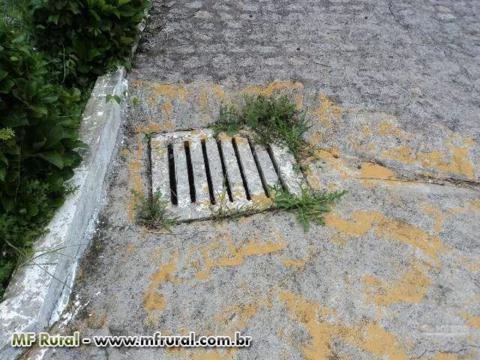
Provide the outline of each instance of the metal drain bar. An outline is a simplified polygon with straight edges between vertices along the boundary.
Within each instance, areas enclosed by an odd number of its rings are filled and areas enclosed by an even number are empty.
[[[230,137],[222,133],[216,139],[210,129],[201,130],[172,132],[155,136],[151,139],[152,192],[159,191],[169,204],[169,210],[180,220],[190,220],[207,218],[219,213],[226,214],[230,211],[262,210],[271,207],[273,203],[269,189],[272,186],[282,186],[292,193],[298,194],[304,181],[300,173],[295,170],[295,161],[293,155],[286,149],[272,144],[267,148],[253,143],[248,135]]]

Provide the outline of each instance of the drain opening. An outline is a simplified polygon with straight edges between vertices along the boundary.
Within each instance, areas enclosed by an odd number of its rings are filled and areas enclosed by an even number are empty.
[[[216,203],[215,197],[214,194],[213,185],[211,175],[210,167],[206,145],[205,139],[201,139],[201,144],[204,162],[208,186],[210,199],[211,204],[215,205]]]
[[[170,193],[171,203],[174,205],[178,205],[177,192],[177,184],[175,170],[175,162],[174,158],[173,145],[168,143],[167,147],[168,159],[169,175]]]
[[[241,159],[239,153],[237,143],[235,137],[232,138],[232,143],[235,155],[238,165],[240,172],[241,177],[247,200],[251,200],[250,192],[249,190],[247,181],[245,175],[244,170]]]
[[[231,137],[225,136],[216,138],[212,130],[206,129],[193,132],[186,131],[155,135],[151,140],[151,145],[148,149],[151,159],[152,191],[161,191],[169,201],[169,210],[181,221],[210,218],[215,215],[216,207],[225,201],[228,209],[233,209],[242,212],[250,210],[262,211],[275,206],[272,202],[264,200],[273,196],[270,186],[280,186],[288,191],[298,192],[298,188],[304,179],[293,171],[296,164],[295,160],[288,150],[280,146],[255,144],[255,139],[247,134]],[[149,158],[146,162],[148,174]]]
[[[228,174],[225,162],[223,151],[220,140],[217,139],[217,145],[221,162],[222,172],[223,172],[224,184],[225,188],[226,188],[230,203],[231,202],[233,202],[233,198],[228,178]]]
[[[152,172],[152,153],[151,138],[147,138],[147,165],[146,163],[147,171],[147,188],[148,200],[150,203],[150,205],[152,205],[153,199],[153,193]],[[161,196],[165,195],[167,194],[161,194],[163,195]]]
[[[250,137],[247,137],[247,140],[254,159],[258,174],[259,174],[263,189],[267,197],[270,197],[269,190],[268,192],[268,187],[263,170],[261,167],[256,151]]]
[[[275,171],[277,175],[280,182],[280,184],[283,189],[283,190],[287,191],[287,188],[283,179],[280,172],[279,167],[272,150],[270,145],[267,145],[266,148],[268,154],[271,160]]]
[[[190,145],[188,141],[184,141],[184,146],[186,158],[187,168],[188,179],[189,183],[190,195],[191,202],[194,203],[196,202],[196,198],[195,183],[193,169],[191,158],[190,147]]]

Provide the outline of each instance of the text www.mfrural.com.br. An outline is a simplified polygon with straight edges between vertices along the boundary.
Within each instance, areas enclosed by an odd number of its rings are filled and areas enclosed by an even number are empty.
[[[170,348],[174,347],[193,348],[224,348],[231,347],[236,348],[249,347],[251,344],[251,336],[243,336],[240,332],[236,332],[233,338],[229,336],[197,336],[195,332],[190,332],[189,335],[175,335],[171,336],[161,335],[161,332],[156,332],[152,335],[114,336],[101,336],[81,337],[79,332],[75,332],[71,335],[66,336],[60,335],[51,335],[46,332],[35,333],[29,332],[23,333],[13,333],[10,344],[14,347],[29,347],[35,345],[42,347],[78,347],[82,345],[92,345],[98,347],[149,347]]]

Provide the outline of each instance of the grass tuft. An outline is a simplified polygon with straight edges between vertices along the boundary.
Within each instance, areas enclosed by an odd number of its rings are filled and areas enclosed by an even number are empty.
[[[137,212],[136,216],[138,224],[144,226],[149,229],[163,229],[170,231],[171,227],[176,224],[177,220],[175,217],[171,216],[167,210],[168,202],[162,199],[161,193],[159,191],[154,193],[151,199],[137,193],[133,193],[138,199],[136,207]]]
[[[330,211],[333,204],[344,195],[347,191],[327,192],[323,192],[313,191],[307,188],[302,188],[302,192],[299,196],[294,195],[280,187],[275,187],[270,189],[273,195],[274,203],[276,208],[296,213],[295,214],[297,219],[306,233],[310,228],[311,223],[322,225],[325,225],[324,218],[324,214]]]
[[[224,132],[229,135],[233,135],[239,132],[243,128],[248,127],[256,132],[255,141],[265,145],[274,143],[275,144],[287,146],[297,159],[301,153],[307,146],[303,136],[310,127],[305,118],[305,112],[297,109],[296,104],[290,100],[287,96],[276,97],[254,96],[245,97],[245,104],[240,110],[232,105],[225,105],[221,107],[219,118],[213,126],[215,133]]]
[[[220,108],[219,118],[212,126],[213,129],[216,135],[221,132],[225,132],[227,135],[232,136],[238,133],[244,125],[240,114],[236,108],[232,105],[222,105]]]

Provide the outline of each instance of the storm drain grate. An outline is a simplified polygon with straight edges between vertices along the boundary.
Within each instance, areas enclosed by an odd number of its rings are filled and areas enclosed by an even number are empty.
[[[170,211],[180,220],[191,220],[211,217],[216,214],[237,211],[263,210],[272,206],[271,194],[269,190],[271,186],[282,186],[290,192],[298,194],[301,190],[303,179],[300,173],[295,170],[295,161],[293,156],[287,149],[274,145],[264,147],[253,142],[250,136],[245,135],[229,137],[223,134],[216,138],[210,129],[182,131],[158,135],[151,138],[152,192],[159,191],[169,203]]]

